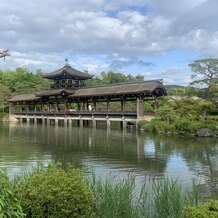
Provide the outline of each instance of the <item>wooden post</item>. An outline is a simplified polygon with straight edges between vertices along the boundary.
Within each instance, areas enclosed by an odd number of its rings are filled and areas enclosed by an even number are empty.
[[[138,119],[144,116],[144,103],[143,99],[137,98],[137,117]]]
[[[64,126],[67,126],[68,122],[68,119],[66,118],[64,118]]]
[[[80,119],[80,127],[83,127],[83,121],[84,120]]]
[[[111,125],[111,123],[109,119],[107,119],[107,128],[110,129]]]

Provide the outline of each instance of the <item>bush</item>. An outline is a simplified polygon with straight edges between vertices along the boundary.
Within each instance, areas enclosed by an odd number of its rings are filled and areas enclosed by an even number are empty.
[[[0,169],[0,217],[8,217],[19,218],[24,216],[22,209],[18,201],[14,196],[12,192],[12,186],[7,175],[7,172],[4,170]]]
[[[155,128],[156,132],[161,133],[171,133],[175,132],[176,129],[174,125],[172,124],[168,124],[168,123],[164,121],[160,121],[156,124]]]
[[[198,121],[193,121],[189,123],[188,126],[188,131],[191,133],[195,133],[200,129],[204,127],[204,124],[202,122]]]
[[[146,128],[147,131],[152,132],[156,132],[156,127],[159,123],[160,121],[161,123],[161,120],[157,118],[152,119],[147,125]]]
[[[137,123],[138,128],[139,127],[143,127],[146,126],[149,122],[145,120],[139,120]]]
[[[184,218],[217,218],[218,216],[218,202],[217,200],[215,201],[212,200],[200,206],[193,207],[189,206],[184,210],[183,215]]]
[[[93,197],[91,191],[83,180],[83,173],[81,170],[73,168],[72,166],[65,170],[62,169],[60,165],[54,164],[56,165],[51,165],[47,168],[43,167],[41,170],[35,171],[31,174],[23,179],[17,179],[15,189],[16,196],[22,201],[21,205],[27,217],[72,217],[88,216],[92,213],[93,201]]]
[[[183,118],[179,118],[181,119],[177,119],[174,123],[176,128],[179,132],[185,132],[189,131],[189,128],[188,127],[191,121],[189,120],[191,119]]]

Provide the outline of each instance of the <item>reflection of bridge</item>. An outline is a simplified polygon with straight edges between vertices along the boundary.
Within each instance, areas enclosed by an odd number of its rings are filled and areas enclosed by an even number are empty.
[[[96,111],[91,111],[39,111],[14,111],[13,114],[14,114],[16,119],[20,120],[22,122],[24,121],[28,123],[29,122],[38,123],[57,124],[61,121],[63,121],[65,126],[66,125],[72,125],[72,121],[76,120],[81,127],[85,121],[92,121],[92,125],[95,126],[97,121],[105,121],[107,122],[107,126],[110,127],[111,122],[116,121],[120,121],[122,127],[126,127],[126,126],[129,122],[133,123],[136,122],[137,118],[137,112],[135,111]]]

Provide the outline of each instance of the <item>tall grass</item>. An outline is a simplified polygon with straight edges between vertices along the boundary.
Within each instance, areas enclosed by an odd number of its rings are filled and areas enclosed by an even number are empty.
[[[191,190],[184,190],[178,180],[174,180],[167,178],[162,179],[158,180],[154,179],[149,181],[145,181],[141,184],[136,184],[135,178],[131,177],[121,180],[123,181],[116,182],[112,179],[103,180],[102,178],[98,177],[93,173],[91,177],[89,177],[87,182],[91,189],[93,193],[95,200],[95,213],[96,217],[118,217],[131,218],[135,217],[168,218],[177,218],[181,217],[183,211],[186,206],[191,205],[195,205],[199,203],[199,195],[195,185]],[[148,184],[152,183],[152,185]]]
[[[134,178],[132,179],[129,177],[121,181],[116,183],[112,180],[103,180],[101,177],[97,178],[93,172],[92,175],[87,181],[87,182],[93,193],[95,201],[95,215],[98,217],[124,217],[122,218],[131,217],[148,217],[148,211],[145,206],[146,206],[145,202],[147,198],[147,193],[145,185],[141,188],[139,193],[137,195],[137,192]]]

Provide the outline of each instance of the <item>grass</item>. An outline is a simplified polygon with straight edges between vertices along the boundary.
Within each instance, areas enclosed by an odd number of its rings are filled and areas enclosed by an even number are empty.
[[[113,218],[139,218],[143,217],[152,218],[181,218],[184,210],[187,206],[197,206],[200,202],[200,195],[196,185],[193,183],[192,188],[188,189],[184,189],[179,181],[180,180],[174,180],[167,178],[160,179],[156,178],[152,179],[146,179],[140,183],[136,181],[136,177],[132,176],[131,174],[126,178],[117,181],[116,176],[112,179],[105,179],[95,176],[97,175],[93,172],[85,178],[94,198],[94,209],[92,217]],[[43,166],[39,166],[34,168],[30,171],[23,174],[16,179],[26,179],[30,177],[34,174],[39,174],[46,170],[47,167]],[[14,185],[18,182],[15,178]]]
[[[152,180],[148,182],[153,184],[149,187],[145,180],[142,184],[136,184],[135,178],[129,177],[119,182],[115,182],[112,180],[106,180],[106,181],[99,177],[97,178],[94,172],[91,177],[89,177],[87,182],[91,189],[93,193],[95,200],[95,213],[96,217],[103,217],[108,218],[112,217],[135,218],[141,217],[156,218],[160,217],[161,218],[178,218],[182,216],[182,213],[185,207],[189,205],[193,205],[194,206],[199,204],[199,199],[200,197],[195,185],[193,186],[191,190],[183,190],[181,185],[178,180],[172,180],[168,178],[157,180]]]

